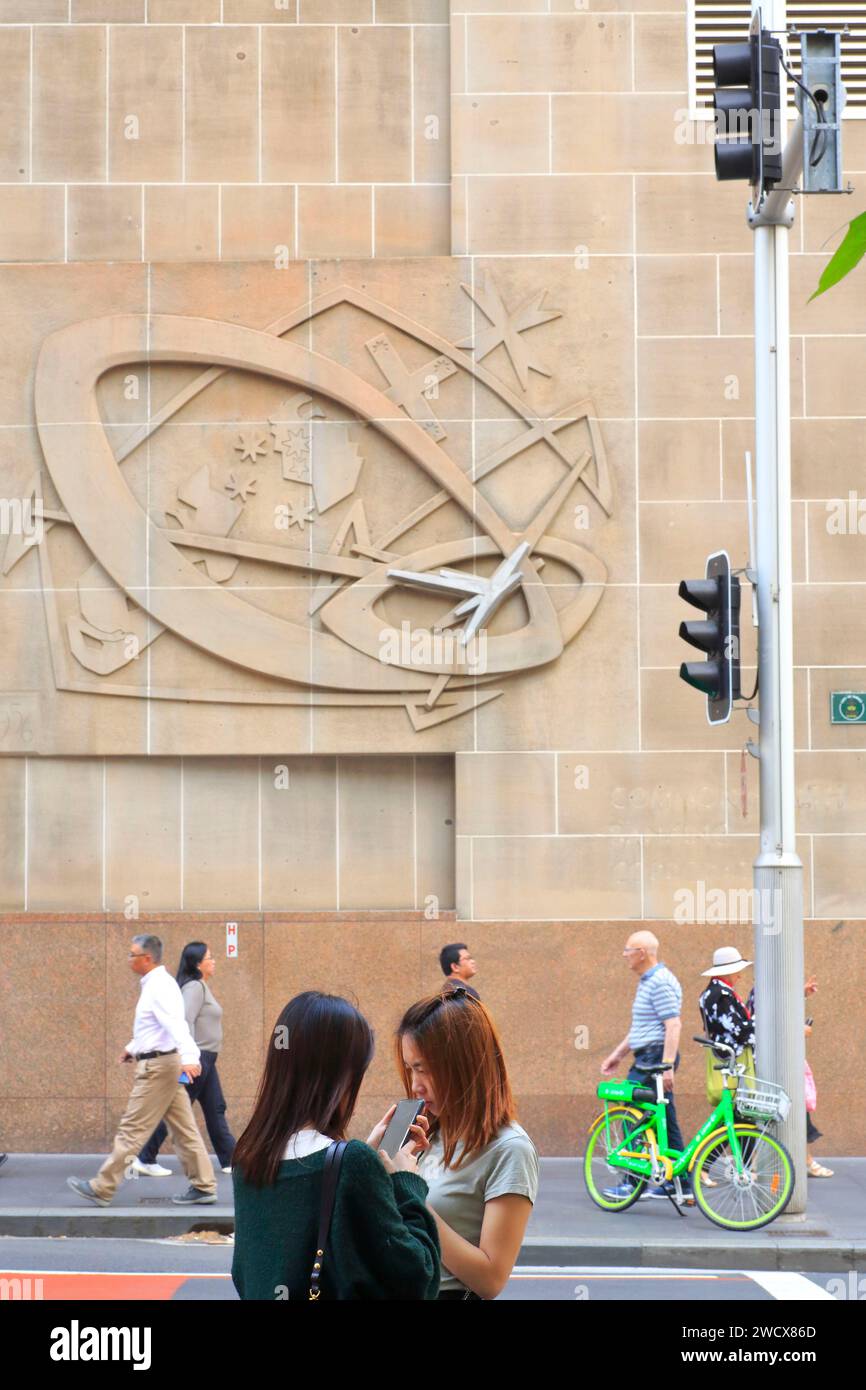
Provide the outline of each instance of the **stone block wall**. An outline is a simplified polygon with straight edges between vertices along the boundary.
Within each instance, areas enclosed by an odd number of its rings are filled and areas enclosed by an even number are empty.
[[[668,960],[692,995],[715,944],[748,945],[748,892],[757,840],[757,765],[741,753],[751,728],[741,712],[722,730],[707,726],[700,697],[679,681],[678,584],[724,543],[738,566],[748,561],[743,452],[753,447],[751,240],[741,187],[716,184],[704,126],[688,119],[686,0],[272,0],[0,0],[0,499],[24,498],[37,476],[50,513],[39,553],[0,556],[0,901],[4,979],[0,1005],[0,1086],[9,1147],[102,1147],[123,1101],[111,1060],[135,996],[121,960],[130,899],[144,922],[163,922],[171,948],[240,919],[248,949],[221,967],[227,1006],[226,1085],[236,1117],[251,1103],[262,1039],[285,991],[313,984],[357,993],[385,1038],[406,1002],[436,982],[435,945],[453,934],[471,941],[513,1065],[524,1115],[547,1152],[567,1152],[589,1113],[597,1061],[624,1030],[631,984],[618,953],[632,923],[656,922]],[[830,691],[866,689],[866,630],[859,616],[866,552],[858,523],[858,463],[865,439],[863,277],[808,305],[836,229],[863,208],[866,126],[846,119],[844,149],[852,199],[799,199],[791,255],[793,503],[798,831],[806,878],[807,966],[820,976],[812,1050],[830,1152],[854,1152],[863,1142],[840,1068],[863,980],[866,733],[829,724]],[[504,651],[534,598],[546,614],[489,678],[436,688],[326,700],[313,561],[338,555],[344,577],[364,580],[379,556],[454,565],[483,576],[553,499],[532,571],[489,626]],[[195,524],[224,544],[218,562],[190,549],[176,591],[210,586],[190,635],[153,615],[152,525],[193,527],[186,492],[232,522]],[[312,507],[279,426],[285,406],[300,429],[310,401],[322,408],[322,439],[361,464],[358,492]],[[310,638],[309,666],[287,700],[280,642],[234,660],[226,595],[248,603],[251,628],[288,615]],[[72,343],[39,400],[40,355],[53,334],[120,315],[110,351],[123,351],[87,394],[90,359]],[[81,1039],[87,1061],[75,1096],[57,1072],[37,1080],[18,1063],[43,1025]],[[82,538],[100,489],[89,489],[105,433],[142,515],[122,534],[117,510]],[[429,598],[408,593],[382,601],[383,622],[430,621]],[[278,590],[258,545],[287,546],[296,578]],[[700,1110],[700,1058],[685,1057],[681,1086],[689,1120]],[[81,943],[82,973],[73,985],[56,973],[67,930]],[[128,627],[144,646],[128,665],[99,662]],[[364,1121],[392,1092],[383,1062],[364,1094]],[[755,675],[748,585],[743,592],[744,687]],[[303,389],[282,364],[292,348],[308,351]],[[274,536],[267,513],[290,499],[292,525]],[[557,492],[586,449],[592,461],[566,496]],[[354,394],[335,399],[336,367],[351,374]],[[46,423],[45,408],[62,395],[77,407]],[[359,498],[366,508],[367,536],[347,526]],[[828,521],[853,493],[854,526]],[[123,560],[133,573],[126,595],[113,587]]]
[[[148,261],[285,260],[310,256],[397,256],[450,252],[448,0],[287,0],[151,0],[130,4],[41,4],[36,0],[11,0],[0,7],[0,60],[4,73],[4,131],[0,156],[0,261]]]

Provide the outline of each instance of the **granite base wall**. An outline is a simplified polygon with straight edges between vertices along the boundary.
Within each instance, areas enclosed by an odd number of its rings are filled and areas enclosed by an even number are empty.
[[[235,1133],[241,1132],[253,1105],[267,1035],[285,1001],[304,988],[317,988],[353,997],[376,1029],[377,1051],[360,1097],[352,1132],[361,1136],[399,1093],[391,1040],[401,1013],[414,999],[439,987],[438,949],[449,940],[467,941],[479,965],[477,985],[501,1032],[521,1119],[544,1155],[576,1155],[597,1105],[594,1096],[600,1062],[627,1030],[634,984],[620,954],[628,932],[646,923],[619,921],[458,921],[453,913],[428,922],[420,912],[379,913],[240,914],[238,959],[225,959],[225,917],[189,913],[129,922],[106,914],[76,916],[9,914],[0,917],[0,1147],[13,1151],[104,1151],[112,1138],[132,1078],[116,1060],[130,1033],[137,985],[126,962],[127,941],[132,932],[153,929],[163,936],[170,969],[186,940],[207,939],[218,959],[214,987],[225,1012],[225,1045],[220,1069]],[[865,921],[806,922],[806,969],[818,979],[819,991],[808,1003],[815,1022],[808,1053],[818,1084],[817,1123],[825,1136],[815,1150],[831,1156],[866,1153],[866,1116],[852,1101],[856,1066],[866,1043],[866,1018],[863,1011]],[[689,1039],[701,1027],[696,1002],[703,986],[700,974],[718,944],[734,944],[749,957],[750,928],[654,923],[665,961],[675,970],[684,988],[683,1060],[678,1079],[678,1106],[687,1127],[704,1117],[703,1055]]]

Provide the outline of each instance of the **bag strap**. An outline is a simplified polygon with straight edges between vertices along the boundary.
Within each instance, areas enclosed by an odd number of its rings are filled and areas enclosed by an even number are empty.
[[[335,1200],[338,1177],[347,1141],[333,1141],[327,1152],[323,1172],[323,1179],[316,1255],[310,1278],[309,1301],[317,1301],[321,1295],[320,1282],[321,1270],[328,1239]]]

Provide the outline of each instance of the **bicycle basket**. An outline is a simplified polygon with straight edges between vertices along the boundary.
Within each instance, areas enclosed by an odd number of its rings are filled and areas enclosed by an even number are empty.
[[[734,1107],[738,1115],[747,1119],[768,1121],[784,1121],[789,1114],[791,1102],[788,1095],[781,1086],[758,1078],[740,1077],[734,1099]]]

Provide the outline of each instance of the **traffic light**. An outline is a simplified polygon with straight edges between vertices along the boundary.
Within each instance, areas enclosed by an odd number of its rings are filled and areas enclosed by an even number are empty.
[[[679,637],[707,654],[706,661],[681,663],[680,678],[707,696],[707,718],[710,725],[729,721],[733,700],[740,698],[740,663],[739,642],[740,580],[732,575],[729,556],[726,551],[719,551],[709,557],[706,563],[706,578],[699,580],[682,580],[678,590],[679,596],[707,615],[705,619],[680,622]]]
[[[781,97],[781,45],[761,27],[759,10],[753,20],[749,41],[716,45],[712,48],[715,85],[714,106],[716,125],[715,162],[716,178],[721,181],[740,180],[748,181],[759,194],[780,181],[782,172],[781,131],[779,112]]]

